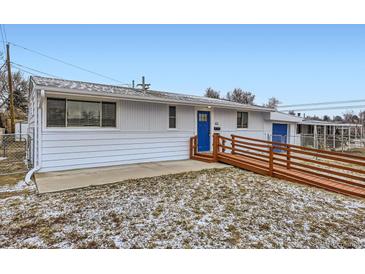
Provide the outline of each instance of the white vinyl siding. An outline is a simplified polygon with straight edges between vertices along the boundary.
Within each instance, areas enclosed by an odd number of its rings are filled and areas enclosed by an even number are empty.
[[[153,132],[147,133],[135,132],[123,133],[118,131],[114,133],[89,131],[85,132],[56,132],[44,133],[42,142],[43,146],[42,171],[46,171],[70,169],[114,165],[159,161],[188,159],[189,155],[188,149],[190,136],[192,136],[193,132]]]
[[[194,116],[193,107],[185,106],[177,106],[176,109],[178,127],[173,131],[168,131],[168,105],[164,104],[149,103],[129,101],[122,101],[117,104],[121,109],[117,111],[120,122],[120,128],[100,130],[90,129],[80,131],[76,131],[69,128],[55,131],[47,130],[43,131],[42,148],[42,168],[40,172],[107,166],[158,161],[181,160],[189,158],[189,139],[194,133]]]
[[[237,110],[221,109],[217,109],[217,107],[214,111],[214,122],[218,122],[221,128],[222,129],[218,132],[222,135],[227,137],[233,134],[247,137],[263,139],[267,140],[267,133],[264,128],[265,122],[264,124],[263,113],[261,112],[248,112],[248,118],[249,122],[248,124],[248,128],[238,129],[237,126]]]
[[[131,101],[121,101],[121,130],[154,131],[163,131],[168,129],[168,124],[169,110],[168,105],[164,104],[154,103],[137,102]],[[190,131],[194,131],[194,107],[178,105],[176,108],[176,120],[177,130]]]

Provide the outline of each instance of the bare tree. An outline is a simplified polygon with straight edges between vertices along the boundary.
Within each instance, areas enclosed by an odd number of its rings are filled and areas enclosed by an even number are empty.
[[[269,98],[267,103],[263,105],[266,107],[270,108],[277,109],[278,105],[281,103],[276,97],[273,97]]]
[[[355,116],[353,111],[348,111],[344,113],[343,114],[343,118],[344,122],[351,123],[353,123],[356,117],[353,116]]]
[[[28,100],[29,82],[23,75],[20,71],[16,71],[18,72],[13,73],[13,79],[14,99],[14,104],[15,108],[23,112],[23,113],[27,113],[28,104]]]
[[[206,89],[205,94],[204,96],[206,97],[218,99],[220,98],[220,95],[219,91],[217,91],[213,89],[210,87]]]
[[[359,115],[360,124],[361,122],[364,126],[365,124],[365,111],[360,111],[358,117]]]
[[[232,92],[228,92],[226,96],[227,100],[236,102],[244,104],[248,104],[253,105],[254,103],[255,95],[250,92],[243,91],[243,90],[239,88],[235,88]]]
[[[16,114],[20,112],[23,116],[27,111],[27,107],[29,86],[28,81],[19,70],[16,72],[12,73],[13,84],[14,104]],[[8,80],[6,72],[4,71],[0,71],[0,109],[9,110],[9,101],[8,96],[9,98],[8,85]]]
[[[308,115],[306,118],[306,120],[311,120],[322,121],[322,120],[319,116],[315,115],[311,116]]]

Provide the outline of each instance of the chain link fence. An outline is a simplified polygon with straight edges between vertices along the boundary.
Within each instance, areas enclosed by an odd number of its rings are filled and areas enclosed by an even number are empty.
[[[20,173],[25,173],[31,168],[31,158],[33,154],[30,150],[32,140],[31,136],[24,134],[0,134],[0,176],[15,174]]]

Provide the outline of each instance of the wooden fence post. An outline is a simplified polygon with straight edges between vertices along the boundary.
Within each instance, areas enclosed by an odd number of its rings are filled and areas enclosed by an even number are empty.
[[[269,149],[269,175],[272,176],[273,176],[273,146],[270,146]]]
[[[194,136],[194,143],[193,141],[194,146],[193,144],[194,150],[194,155],[198,154],[197,153],[198,142],[197,141],[197,136]]]
[[[214,133],[213,136],[213,160],[216,162],[218,160],[219,140],[219,133]]]
[[[193,145],[193,138],[195,137],[191,137],[189,143],[189,158],[192,159],[193,157],[193,148],[194,150]]]
[[[231,154],[235,154],[235,136],[233,135],[231,135],[231,139],[232,139],[231,143],[232,149],[231,150]]]
[[[287,158],[286,156],[287,160],[287,169],[290,169],[291,167],[291,162],[290,164],[291,159],[291,156],[290,145],[288,145],[286,146],[287,150]]]
[[[222,141],[222,151],[224,154],[225,150],[226,141],[224,138]]]

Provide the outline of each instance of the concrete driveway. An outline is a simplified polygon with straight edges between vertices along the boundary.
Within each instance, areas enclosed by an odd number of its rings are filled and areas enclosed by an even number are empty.
[[[98,168],[83,169],[67,171],[42,173],[36,174],[36,182],[39,193],[55,192],[60,191],[85,187],[96,185],[100,185],[114,183],[130,179],[134,179],[158,176],[193,171],[197,171],[205,169],[222,168],[228,167],[227,165],[219,163],[208,163],[192,160],[183,160],[181,161],[169,161],[137,164],[118,166]]]

